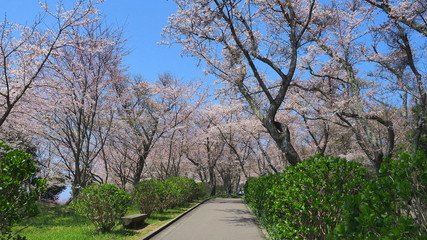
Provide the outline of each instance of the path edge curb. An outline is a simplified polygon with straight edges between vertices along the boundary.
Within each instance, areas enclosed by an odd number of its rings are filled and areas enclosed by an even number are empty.
[[[193,210],[211,199],[212,198],[208,198],[194,206],[178,216],[156,229],[151,232],[146,236],[140,239],[141,240],[146,240],[150,239],[162,231],[169,226],[174,223],[181,218]]]
[[[269,234],[265,228],[260,222],[258,218],[254,213],[253,210],[243,198],[242,198],[245,205],[248,210],[255,219],[258,227],[259,229],[263,234],[264,239],[270,239],[270,238]]]

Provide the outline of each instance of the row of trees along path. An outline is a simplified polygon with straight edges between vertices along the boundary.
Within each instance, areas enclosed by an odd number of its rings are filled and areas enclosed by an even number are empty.
[[[184,55],[195,57],[208,74],[221,83],[215,91],[200,91],[207,82],[202,79],[184,84],[170,74],[160,75],[158,81],[152,82],[130,74],[123,62],[128,53],[124,32],[105,23],[97,5],[104,1],[76,0],[72,5],[55,7],[41,4],[41,18],[28,27],[4,20],[0,25],[0,138],[13,148],[27,150],[38,157],[39,177],[47,180],[51,186],[71,184],[73,197],[91,183],[114,183],[123,189],[130,188],[145,178],[165,179],[175,176],[186,175],[208,183],[214,196],[217,184],[225,185],[229,193],[244,178],[277,172],[315,154],[339,156],[368,165],[379,170],[384,157],[390,157],[400,151],[415,153],[419,150],[427,151],[427,135],[426,48],[427,32],[425,23],[427,8],[424,0],[408,1],[367,0],[335,1],[298,0],[276,1],[174,0],[178,9],[169,19],[162,33],[166,41],[182,45]],[[209,92],[215,92],[218,101],[210,101]]]
[[[215,198],[217,199],[212,199],[198,207],[177,221],[167,228],[150,239],[159,240],[197,240],[201,239],[208,240],[241,240],[256,240],[265,239],[262,232],[258,227],[255,217],[253,217],[246,206],[241,199],[235,199]]]

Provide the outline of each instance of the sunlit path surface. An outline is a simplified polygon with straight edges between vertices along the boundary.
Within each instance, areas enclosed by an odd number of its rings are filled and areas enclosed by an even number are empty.
[[[210,200],[197,208],[167,228],[152,238],[156,240],[258,240],[265,239],[255,220],[241,199],[229,199],[220,198]]]

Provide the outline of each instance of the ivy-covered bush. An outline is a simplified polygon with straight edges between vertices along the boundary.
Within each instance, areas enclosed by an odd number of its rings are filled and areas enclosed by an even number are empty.
[[[245,187],[246,200],[266,227],[272,239],[325,239],[335,228],[336,223],[342,222],[341,216],[342,206],[347,196],[357,194],[368,176],[368,171],[361,164],[330,156],[318,156],[306,160],[295,166],[288,167],[283,173],[264,177],[257,180],[249,180]]]
[[[20,236],[13,236],[10,230],[13,225],[29,215],[31,215],[37,212],[37,207],[36,202],[39,198],[45,187],[45,181],[34,176],[37,171],[37,167],[30,154],[20,150],[14,150],[0,141],[0,239],[22,239]]]
[[[418,154],[415,158],[408,154],[401,154],[395,159],[385,159],[376,177],[365,183],[359,193],[348,197],[343,207],[343,221],[337,225],[334,231],[328,239],[427,239],[426,231],[427,227],[424,215],[427,209],[427,164],[426,157],[422,154]]]
[[[128,208],[130,201],[130,196],[124,191],[112,184],[93,184],[82,190],[77,199],[73,202],[73,206],[78,214],[82,215],[90,219],[95,226],[97,231],[103,232],[110,232],[119,222],[121,217],[124,216]]]

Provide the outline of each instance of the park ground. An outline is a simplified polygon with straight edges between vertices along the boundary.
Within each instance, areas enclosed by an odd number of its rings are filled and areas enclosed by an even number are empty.
[[[74,240],[78,239],[93,240],[102,240],[106,239],[111,240],[119,239],[126,240],[135,240],[140,239],[182,213],[201,201],[196,201],[181,207],[153,213],[145,222],[147,225],[143,228],[136,230],[129,230],[125,229],[120,225],[115,228],[112,232],[103,234],[95,232],[95,228],[89,220],[76,214],[73,209],[69,206],[57,204],[40,203],[40,211],[36,216],[25,219],[20,225],[14,227],[14,231],[20,231],[19,234],[26,237],[30,240]],[[136,207],[132,207],[127,214],[140,213]]]

